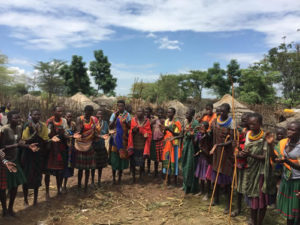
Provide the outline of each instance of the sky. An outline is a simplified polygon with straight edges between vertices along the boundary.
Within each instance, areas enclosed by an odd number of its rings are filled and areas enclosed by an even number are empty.
[[[93,51],[102,49],[112,65],[112,75],[118,79],[116,91],[117,95],[126,95],[130,93],[130,87],[136,78],[148,82],[153,82],[162,74],[178,74],[187,72],[191,70],[205,70],[212,66],[214,62],[220,62],[224,69],[231,59],[237,59],[243,69],[253,62],[259,61],[270,48],[275,47],[284,42],[300,42],[300,32],[296,32],[300,27],[300,0],[158,0],[47,0],[0,0],[0,52],[8,56],[9,62],[8,66],[14,68],[17,73],[23,73],[29,76],[33,76],[34,66],[38,61],[50,61],[55,58],[70,62],[72,55],[81,55],[88,66],[90,61],[94,60]]]

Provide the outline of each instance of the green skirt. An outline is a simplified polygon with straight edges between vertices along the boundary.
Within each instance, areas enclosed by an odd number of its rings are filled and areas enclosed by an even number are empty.
[[[280,185],[277,202],[277,209],[279,213],[280,213],[288,219],[293,220],[300,217],[300,199],[297,198],[296,195],[300,190],[300,179],[293,179],[287,180],[283,178],[282,179]]]
[[[245,171],[245,169],[241,169],[237,168],[237,192],[243,194],[245,194],[246,185],[247,185],[244,173]]]
[[[26,178],[21,167],[17,162],[16,165],[17,171],[16,173],[10,172],[7,169],[7,187],[10,191],[10,189],[18,187],[18,186],[23,184],[26,183]]]
[[[113,170],[123,170],[128,168],[129,166],[129,160],[127,159],[121,159],[118,152],[111,152],[110,155],[109,159],[109,163],[111,166]]]

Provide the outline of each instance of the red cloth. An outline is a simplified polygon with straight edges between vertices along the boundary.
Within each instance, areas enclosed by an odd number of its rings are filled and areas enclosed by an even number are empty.
[[[248,130],[244,128],[241,132],[240,134],[239,132],[239,149],[240,151],[244,150],[246,138],[246,133],[247,135]],[[237,166],[239,169],[243,169],[248,167],[247,163],[247,159],[245,158],[237,158]]]
[[[148,135],[145,142],[144,152],[144,156],[150,156],[150,147],[152,138],[152,134],[151,125],[149,120],[147,117],[146,119],[142,125],[139,125],[137,121],[139,120],[136,117],[131,120],[131,125],[128,138],[128,152],[129,156],[133,154],[133,148],[134,150],[133,141],[133,136],[132,132],[133,128],[138,127],[139,129],[139,131],[137,131],[143,135],[147,133]]]

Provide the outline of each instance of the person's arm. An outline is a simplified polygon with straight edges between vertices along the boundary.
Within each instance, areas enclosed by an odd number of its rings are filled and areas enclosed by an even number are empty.
[[[111,115],[109,126],[110,129],[114,129],[116,126],[116,122],[119,115],[119,112],[118,111],[114,113]]]

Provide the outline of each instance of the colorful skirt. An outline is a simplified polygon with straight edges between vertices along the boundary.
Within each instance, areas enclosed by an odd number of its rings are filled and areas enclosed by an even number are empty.
[[[3,190],[7,189],[7,170],[8,170],[5,165],[1,162],[0,163],[0,190]]]
[[[7,169],[7,187],[9,190],[13,188],[17,188],[18,186],[23,184],[26,183],[26,178],[21,167],[18,163],[15,162],[17,170],[17,172],[16,173],[10,172]]]
[[[207,178],[206,173],[207,175],[208,164],[209,166],[208,161],[205,155],[201,154],[197,161],[197,164],[195,173],[195,177],[199,179],[200,180],[206,180]]]
[[[130,160],[131,160],[131,164],[134,168],[136,166],[143,167],[144,165],[144,159],[143,154],[144,150],[142,149],[134,149],[133,151],[133,155],[131,155]]]
[[[280,185],[277,202],[277,211],[283,215],[289,220],[293,220],[297,218],[298,218],[299,221],[300,215],[300,199],[296,198],[296,193],[300,192],[300,179],[293,179],[287,180],[283,178],[282,179]]]
[[[75,163],[74,167],[78,169],[86,170],[89,169],[95,169],[96,167],[95,152],[93,148],[89,149],[91,150],[85,151],[80,151],[76,150],[75,155]]]
[[[51,149],[49,154],[48,165],[48,169],[53,171],[58,170],[64,170],[68,155],[67,149],[67,145],[61,142],[55,143],[56,142],[52,142],[51,145]]]
[[[95,152],[96,166],[98,168],[105,168],[107,166],[108,160],[108,156],[107,151],[105,147],[105,143],[103,142],[95,142],[94,145]]]
[[[109,164],[110,164],[113,170],[123,170],[128,168],[129,166],[129,160],[127,159],[121,159],[119,153],[114,151],[113,150],[110,154],[109,160]]]
[[[169,154],[166,158],[168,159],[163,161],[163,173],[165,174],[167,173],[167,169],[169,168],[168,175],[174,175],[178,176],[179,172],[179,159],[178,155],[179,147],[177,144],[175,147],[174,145],[174,158],[175,162],[173,163],[169,162]]]
[[[275,202],[271,202],[271,201],[268,194],[263,193],[262,189],[263,187],[264,179],[264,175],[260,175],[259,180],[259,197],[247,197],[246,195],[246,201],[248,205],[251,209],[261,209],[265,208],[269,205],[273,204]]]
[[[157,140],[159,141],[153,140],[151,141],[150,156],[150,160],[158,162],[161,162],[162,160],[162,154],[164,146],[164,141],[162,140]]]
[[[232,177],[230,176],[224,175],[226,174],[219,173],[217,184],[220,185],[231,185],[232,181]],[[211,176],[211,181],[214,182],[215,182],[217,174],[218,173],[214,170],[213,169]]]

